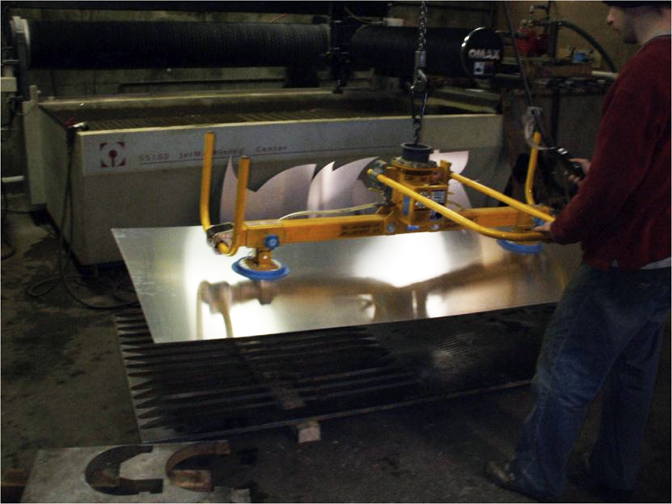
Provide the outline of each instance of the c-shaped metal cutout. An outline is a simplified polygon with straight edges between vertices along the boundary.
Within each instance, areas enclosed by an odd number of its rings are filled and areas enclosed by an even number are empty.
[[[136,480],[120,477],[120,468],[122,463],[142,453],[152,453],[153,446],[132,445],[112,448],[101,453],[92,459],[87,466],[85,472],[86,482],[95,490],[112,495],[135,495],[143,492],[158,493],[163,493],[163,479],[140,479]]]

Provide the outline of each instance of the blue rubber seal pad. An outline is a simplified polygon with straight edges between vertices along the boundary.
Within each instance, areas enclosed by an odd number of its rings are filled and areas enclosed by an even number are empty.
[[[506,240],[499,239],[497,242],[501,247],[512,252],[527,254],[535,254],[540,252],[543,250],[543,246],[541,243],[529,244],[518,243]]]
[[[280,261],[274,259],[273,263],[278,267],[273,270],[261,271],[254,270],[246,266],[244,262],[248,260],[248,257],[244,257],[237,261],[232,265],[232,269],[237,273],[247,278],[254,280],[264,280],[271,281],[283,278],[290,273],[290,269]]]

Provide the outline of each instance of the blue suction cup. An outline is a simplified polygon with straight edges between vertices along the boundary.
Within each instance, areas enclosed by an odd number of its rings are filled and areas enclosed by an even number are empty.
[[[501,239],[497,240],[497,242],[501,247],[512,252],[526,254],[535,254],[541,252],[543,249],[543,245],[540,243],[527,244],[523,243],[519,243]]]
[[[248,264],[249,257],[244,257],[234,263],[232,268],[236,273],[253,280],[262,280],[271,281],[280,279],[286,276],[290,273],[290,269],[280,261],[273,259],[272,261],[276,268],[277,269],[262,271],[252,269]]]

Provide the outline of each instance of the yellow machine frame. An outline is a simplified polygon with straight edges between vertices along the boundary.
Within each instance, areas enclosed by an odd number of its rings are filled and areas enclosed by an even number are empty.
[[[200,219],[210,243],[219,253],[230,256],[235,255],[241,246],[254,250],[246,265],[256,271],[271,271],[277,268],[277,262],[272,259],[272,250],[282,244],[399,234],[404,233],[468,229],[493,238],[516,242],[534,242],[544,240],[545,235],[529,230],[535,226],[534,217],[550,223],[555,219],[548,213],[549,209],[535,204],[532,188],[539,150],[532,148],[525,187],[526,203],[521,202],[450,170],[450,163],[443,161],[438,166],[426,167],[396,159],[389,163],[379,164],[377,169],[369,169],[368,176],[388,192],[387,204],[380,207],[374,214],[366,215],[323,217],[311,217],[302,219],[245,221],[246,194],[249,177],[250,157],[242,156],[239,161],[233,224],[212,226],[209,213],[209,200],[215,144],[215,132],[207,132],[205,138],[200,203]],[[453,210],[427,196],[443,191],[447,193],[448,183],[451,179],[472,188],[508,205],[500,207]],[[539,133],[535,133],[533,141],[537,146],[541,139]],[[514,231],[501,231],[499,227],[512,227]],[[435,212],[433,220],[427,218],[428,212]]]

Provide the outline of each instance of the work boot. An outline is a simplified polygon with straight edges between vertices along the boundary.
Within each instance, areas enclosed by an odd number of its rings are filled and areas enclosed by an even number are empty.
[[[505,462],[501,462],[489,461],[485,467],[485,474],[489,480],[501,487],[530,497],[540,502],[555,502],[556,500],[544,496],[523,484],[523,483],[516,475],[513,466],[513,461]]]
[[[576,453],[572,456],[568,465],[568,479],[578,487],[605,502],[611,503],[624,502],[632,502],[633,494],[633,490],[617,489],[609,487],[601,482],[591,473],[590,464],[590,452]]]

